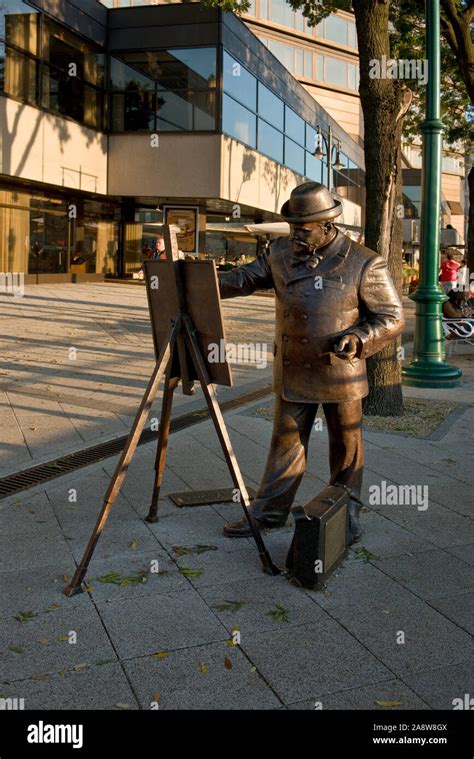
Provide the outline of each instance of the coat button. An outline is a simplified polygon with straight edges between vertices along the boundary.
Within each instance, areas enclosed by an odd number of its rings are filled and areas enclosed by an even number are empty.
[[[302,318],[303,320],[307,320],[308,319],[308,315],[306,314],[302,314]]]
[[[311,369],[311,364],[306,363],[305,365],[304,363],[304,368],[307,369]]]
[[[286,342],[290,341],[289,340],[289,337],[285,335],[283,337],[283,341]]]
[[[301,341],[302,344],[307,344],[309,341],[309,339],[307,338],[302,338]]]
[[[286,360],[283,361],[283,365],[285,366],[289,366],[290,364],[289,360],[284,359]]]

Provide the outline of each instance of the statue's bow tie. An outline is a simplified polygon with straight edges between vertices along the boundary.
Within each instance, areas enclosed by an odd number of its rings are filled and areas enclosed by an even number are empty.
[[[304,266],[310,270],[315,269],[319,264],[323,257],[323,256],[313,253],[308,255],[302,256],[292,256],[291,263],[291,267],[299,267]]]

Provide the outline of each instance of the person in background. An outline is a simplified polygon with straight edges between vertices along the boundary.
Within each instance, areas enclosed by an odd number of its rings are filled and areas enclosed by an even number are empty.
[[[460,264],[454,261],[452,253],[448,253],[445,261],[442,262],[440,270],[440,283],[442,288],[447,295],[454,286],[457,278],[457,271],[460,265]]]
[[[158,234],[155,244],[155,248],[154,253],[152,257],[156,259],[162,260],[166,260],[165,245],[164,238],[162,234]]]
[[[469,270],[467,267],[467,259],[463,258],[458,268],[456,275],[456,285],[452,288],[460,291],[467,292],[469,291]]]

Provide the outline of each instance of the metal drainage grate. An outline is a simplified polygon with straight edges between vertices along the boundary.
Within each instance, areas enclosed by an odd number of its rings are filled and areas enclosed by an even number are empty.
[[[97,462],[121,453],[129,436],[124,435],[111,441],[99,444],[37,466],[21,471],[0,479],[0,500],[14,494],[41,484]],[[170,433],[179,431],[209,419],[209,412],[207,408],[180,416],[172,420],[170,426]],[[225,412],[239,407],[258,399],[268,396],[271,391],[271,386],[269,385],[220,404],[221,411]],[[138,446],[157,440],[158,432],[145,429],[142,434]]]

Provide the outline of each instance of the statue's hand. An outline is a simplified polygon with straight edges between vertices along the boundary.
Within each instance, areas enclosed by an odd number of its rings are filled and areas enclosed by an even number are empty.
[[[335,353],[339,355],[344,354],[342,355],[351,361],[356,357],[360,343],[360,339],[356,334],[348,334],[343,336],[339,342],[335,347]]]

